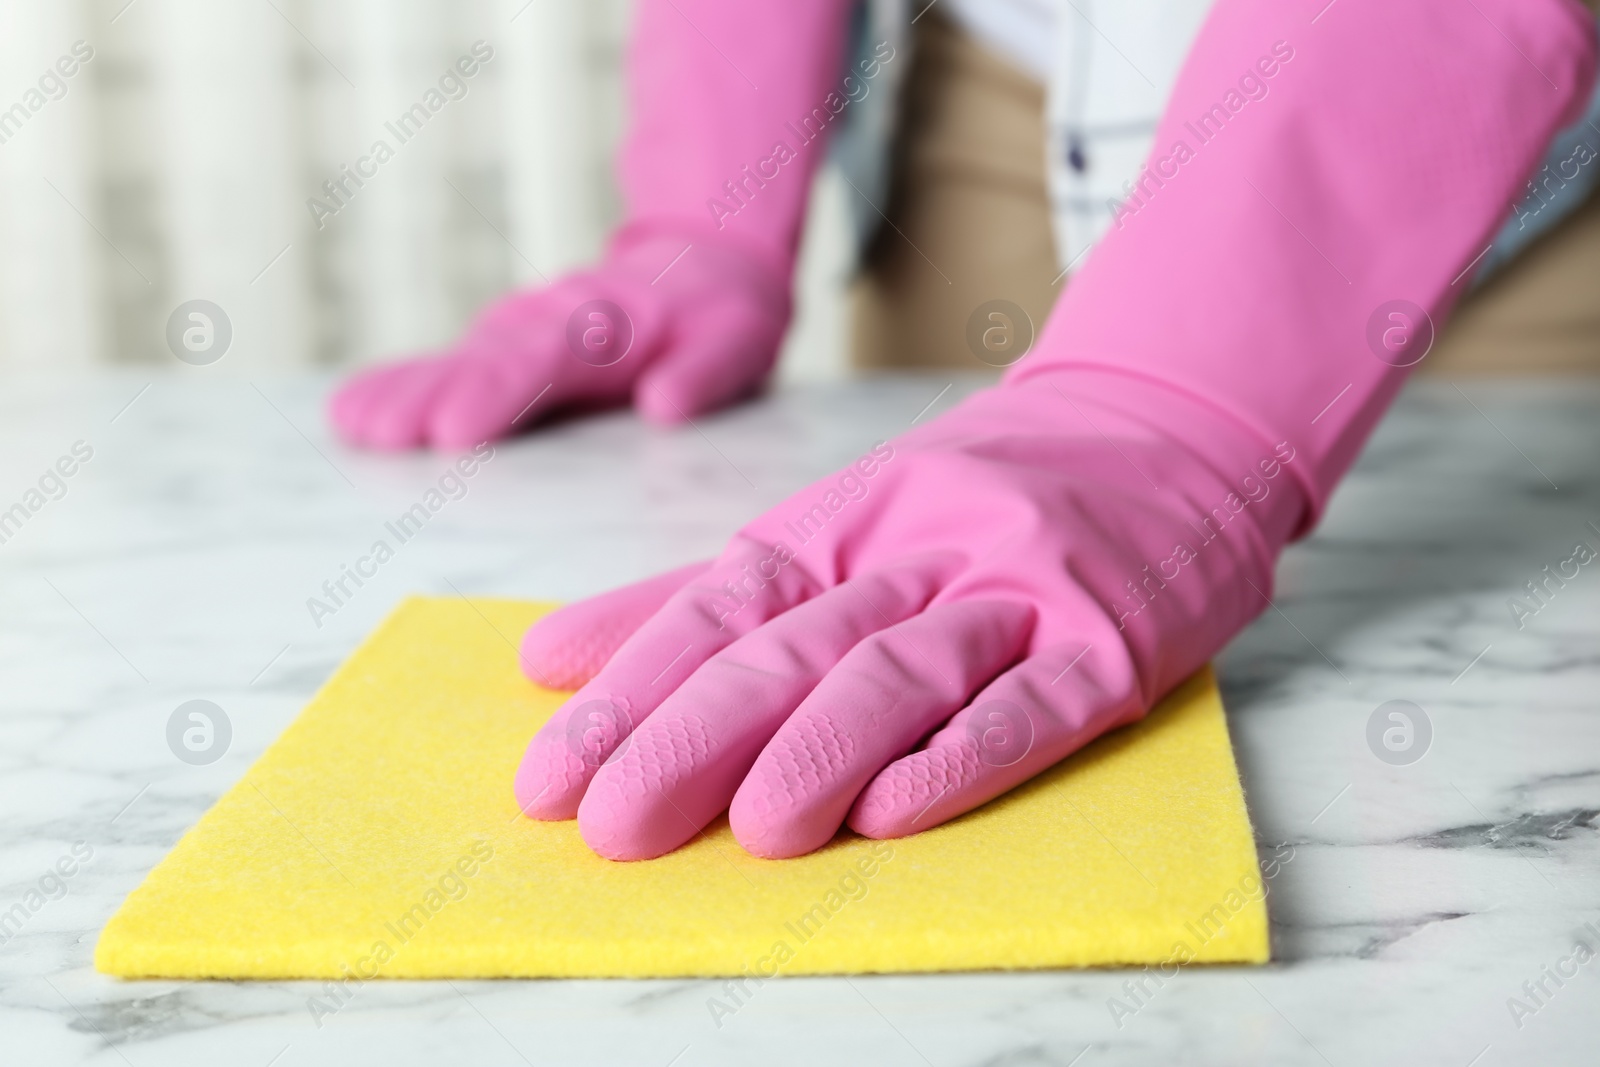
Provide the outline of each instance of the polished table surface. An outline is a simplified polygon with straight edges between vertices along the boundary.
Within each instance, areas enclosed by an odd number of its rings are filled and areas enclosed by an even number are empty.
[[[1265,968],[1187,968],[1159,985],[1131,970],[787,979],[770,983],[720,1028],[707,1007],[721,980],[371,982],[320,1027],[308,1007],[316,982],[117,982],[92,971],[93,942],[121,899],[290,721],[319,684],[406,592],[572,599],[711,553],[741,521],[977,386],[975,381],[923,376],[785,389],[759,402],[667,433],[615,414],[508,443],[355,595],[315,621],[306,605],[445,472],[448,455],[364,456],[334,444],[320,415],[326,378],[243,379],[192,367],[179,374],[109,374],[79,381],[11,380],[0,398],[0,508],[33,509],[0,548],[0,914],[19,915],[0,935],[0,1061],[31,1064],[626,1064],[650,1067],[761,1063],[980,1064],[1556,1064],[1600,1062],[1600,961],[1579,962],[1600,937],[1600,567],[1573,562],[1578,542],[1600,549],[1600,387],[1583,384],[1413,382],[1384,423],[1313,535],[1284,556],[1274,605],[1219,660],[1229,720],[1269,884],[1275,962]],[[233,731],[224,756],[205,766],[178,760],[166,730],[176,706],[197,698],[222,707]],[[48,469],[74,471],[30,496]]]

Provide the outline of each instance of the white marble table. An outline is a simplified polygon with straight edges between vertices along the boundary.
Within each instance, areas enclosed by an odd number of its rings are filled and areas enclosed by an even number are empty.
[[[318,412],[325,380],[243,380],[195,367],[178,374],[108,376],[74,384],[8,381],[0,391],[0,510],[10,506],[81,439],[94,453],[0,550],[0,909],[12,908],[78,842],[93,854],[0,947],[0,1062],[26,1064],[626,1064],[650,1067],[761,1063],[980,1064],[1589,1064],[1600,1062],[1600,961],[1532,1001],[1523,990],[1586,940],[1600,947],[1600,566],[1585,567],[1519,630],[1507,600],[1580,541],[1600,542],[1600,388],[1414,383],[1311,538],[1286,556],[1277,606],[1232,645],[1221,664],[1232,729],[1263,855],[1288,857],[1271,884],[1275,963],[1263,969],[1188,968],[1120,1021],[1107,1008],[1131,974],[1117,971],[781,980],[718,1030],[705,1004],[721,983],[702,981],[373,982],[320,1030],[307,1007],[314,983],[119,982],[96,975],[89,962],[97,932],[123,896],[280,731],[357,640],[408,590],[570,598],[712,552],[737,522],[908,424],[947,383],[942,377],[793,390],[676,433],[649,432],[624,415],[571,425],[503,447],[471,487],[319,630],[304,603],[444,470],[445,457],[375,458],[331,444]],[[167,749],[165,722],[178,703],[199,697],[222,705],[234,726],[228,753],[208,767],[183,764]],[[1365,740],[1372,710],[1393,698],[1417,702],[1433,724],[1427,755],[1404,767],[1381,762]],[[936,411],[972,385],[964,381],[938,399]]]

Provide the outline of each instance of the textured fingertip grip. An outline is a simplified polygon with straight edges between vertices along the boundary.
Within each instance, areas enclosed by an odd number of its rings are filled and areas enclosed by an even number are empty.
[[[699,562],[563,607],[537,622],[525,633],[520,650],[521,669],[533,681],[550,689],[575,690],[591,680],[630,636],[680,588],[710,566],[708,562]]]
[[[902,837],[937,826],[961,810],[959,806],[963,789],[981,777],[982,763],[978,746],[972,743],[955,743],[918,752],[888,768],[868,785],[856,801],[847,820],[849,826],[862,836],[878,839]],[[954,810],[933,810],[937,807]]]
[[[521,652],[523,669],[530,679],[548,688],[563,690],[577,689],[592,679],[643,620],[626,618],[594,611],[591,602],[584,602],[560,610],[534,626],[523,637]]]
[[[514,793],[519,809],[525,817],[546,821],[570,820],[575,818],[592,770],[578,754],[563,746],[556,740],[541,735],[535,737],[529,746],[515,776]]]

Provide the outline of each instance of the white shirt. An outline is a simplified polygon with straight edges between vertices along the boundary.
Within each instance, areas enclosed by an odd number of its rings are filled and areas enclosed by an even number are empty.
[[[1123,185],[1136,176],[1149,153],[1156,128],[1183,61],[1213,0],[947,0],[947,14],[964,30],[1048,84],[1046,160],[1056,241],[1062,266],[1078,267],[1087,252],[1112,224],[1116,205],[1127,195]]]
[[[942,10],[954,22],[991,49],[1005,56],[1042,82],[1049,81],[1056,63],[1057,0],[945,0]]]

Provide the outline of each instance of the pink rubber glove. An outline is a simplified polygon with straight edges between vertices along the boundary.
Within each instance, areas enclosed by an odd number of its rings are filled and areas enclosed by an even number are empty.
[[[1267,606],[1274,563],[1285,542],[1308,529],[1406,373],[1407,352],[1384,348],[1390,301],[1410,300],[1440,321],[1549,138],[1586,96],[1595,58],[1591,21],[1571,0],[1345,1],[1220,0],[1200,35],[1157,137],[1157,161],[1189,135],[1185,127],[1276,54],[1269,94],[1249,102],[1156,187],[1091,256],[1032,354],[1002,384],[800,493],[743,529],[718,560],[562,610],[531,629],[523,649],[531,673],[587,682],[532,740],[514,782],[524,812],[541,819],[576,818],[590,847],[615,860],[655,857],[687,841],[726,809],[738,840],[758,856],[790,857],[824,845],[844,822],[868,837],[904,836],[957,816],[1021,783],[1108,730],[1138,718]]]
[[[811,122],[818,135],[804,142],[783,121],[800,128],[838,87],[847,5],[840,0],[754,5],[725,0],[645,0],[638,5],[628,66],[632,123],[617,166],[627,212],[601,264],[538,290],[515,293],[489,308],[447,354],[384,366],[356,375],[333,396],[329,411],[336,430],[350,444],[377,448],[462,447],[524,429],[559,410],[632,404],[653,423],[675,423],[742,398],[760,387],[771,366],[791,313],[790,289],[801,217],[829,123]]]

